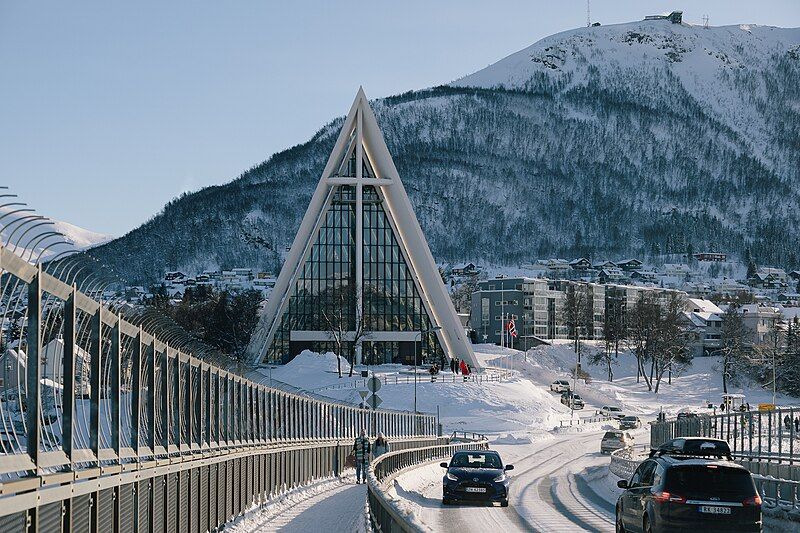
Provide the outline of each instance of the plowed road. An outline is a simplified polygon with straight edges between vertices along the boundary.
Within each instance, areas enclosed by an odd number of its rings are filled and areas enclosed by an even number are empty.
[[[407,472],[398,477],[390,491],[410,502],[415,515],[428,528],[434,531],[464,532],[509,531],[614,531],[614,498],[606,492],[605,497],[594,490],[587,481],[589,477],[600,475],[608,465],[609,457],[598,453],[602,431],[583,434],[564,436],[532,444],[508,446],[493,446],[501,453],[505,462],[514,464],[510,486],[510,506],[506,508],[477,505],[442,506],[441,501],[441,479],[444,471],[437,464],[424,466]]]

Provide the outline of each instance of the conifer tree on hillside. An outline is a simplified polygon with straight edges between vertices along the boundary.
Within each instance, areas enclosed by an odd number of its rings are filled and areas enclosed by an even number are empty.
[[[779,381],[782,390],[794,396],[800,396],[800,317],[795,317],[787,323],[786,346],[781,361],[779,372]]]
[[[728,393],[728,383],[737,383],[740,377],[742,364],[747,354],[748,349],[746,341],[747,334],[742,316],[736,303],[730,303],[722,317],[721,340],[721,347],[717,351],[722,360],[723,393]]]

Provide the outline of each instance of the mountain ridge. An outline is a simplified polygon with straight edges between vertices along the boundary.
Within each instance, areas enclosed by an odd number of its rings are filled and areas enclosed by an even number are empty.
[[[513,265],[542,255],[605,255],[685,251],[690,246],[743,253],[747,248],[758,261],[794,266],[797,262],[800,192],[800,30],[745,25],[705,29],[658,20],[594,28],[582,28],[553,35],[451,84],[392,96],[371,102],[435,257],[440,261],[476,260]],[[338,117],[321,128],[309,141],[277,153],[227,184],[207,188],[170,201],[158,215],[127,235],[92,250],[92,254],[136,282],[153,281],[166,269],[185,269],[190,271],[246,265],[277,271],[291,241],[344,118]]]

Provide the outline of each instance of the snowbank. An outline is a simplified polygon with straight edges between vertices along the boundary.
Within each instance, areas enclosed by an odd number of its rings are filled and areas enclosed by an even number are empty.
[[[490,443],[495,445],[502,444],[507,445],[530,444],[533,442],[531,438],[527,436],[523,437],[516,437],[510,433],[505,435],[497,438]]]
[[[311,390],[321,387],[337,384],[345,381],[349,372],[349,363],[344,357],[338,357],[332,352],[321,354],[305,350],[285,365],[264,368],[260,368],[259,372],[266,377],[270,376],[274,379],[305,390]],[[342,378],[338,378],[337,363],[337,358],[341,364]],[[359,376],[354,372],[354,378]]]

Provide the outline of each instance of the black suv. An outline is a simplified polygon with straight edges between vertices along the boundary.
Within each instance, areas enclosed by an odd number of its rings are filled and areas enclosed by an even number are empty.
[[[715,439],[689,437],[671,440],[652,452],[649,458],[638,467],[630,480],[619,480],[618,486],[627,490],[618,498],[616,506],[616,532],[634,531],[656,532],[701,530],[705,533],[720,532],[762,532],[761,500],[749,471],[730,461],[730,451],[727,442]]]

